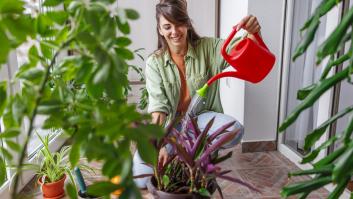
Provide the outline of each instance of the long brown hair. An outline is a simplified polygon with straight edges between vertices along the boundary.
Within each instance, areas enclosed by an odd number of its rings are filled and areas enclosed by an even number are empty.
[[[187,28],[187,41],[188,43],[189,41],[194,48],[197,43],[197,42],[200,38],[200,37],[196,32],[192,24],[190,17],[188,16],[187,9],[187,4],[186,0],[160,0],[160,4],[159,2],[156,6],[156,8],[157,34],[158,38],[157,50],[155,51],[158,55],[164,52],[168,49],[168,45],[164,37],[160,35],[158,29],[160,25],[160,16],[162,16],[172,23],[176,25],[185,25]]]

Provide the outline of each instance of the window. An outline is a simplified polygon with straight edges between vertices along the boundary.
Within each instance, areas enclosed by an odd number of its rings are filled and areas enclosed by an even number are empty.
[[[288,66],[284,67],[289,67],[287,87],[287,99],[285,107],[286,117],[290,114],[293,109],[301,102],[296,99],[297,91],[301,88],[311,85],[313,82],[317,81],[320,76],[321,71],[321,67],[315,67],[315,54],[318,46],[324,38],[325,34],[325,26],[326,22],[325,18],[321,18],[321,23],[317,32],[317,35],[305,54],[297,58],[295,62],[290,62]],[[295,151],[302,155],[304,154],[303,148],[305,136],[315,127],[317,120],[318,107],[315,103],[314,106],[304,111],[299,117],[294,124],[287,129],[284,138],[284,143]],[[316,0],[312,1],[293,1],[293,6],[288,7],[292,9],[291,26],[289,31],[291,35],[291,42],[289,46],[290,48],[288,57],[293,57],[294,52],[301,38],[300,31],[299,31],[301,27],[317,6],[321,0]]]

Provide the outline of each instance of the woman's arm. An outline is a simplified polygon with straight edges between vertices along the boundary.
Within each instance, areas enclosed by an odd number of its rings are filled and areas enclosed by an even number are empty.
[[[166,113],[162,112],[153,112],[151,113],[152,119],[152,123],[155,124],[163,125],[166,119]]]

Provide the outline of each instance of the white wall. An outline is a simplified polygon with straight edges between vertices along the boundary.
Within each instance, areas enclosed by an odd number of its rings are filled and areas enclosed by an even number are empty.
[[[248,12],[256,16],[257,16],[262,28],[261,30],[262,36],[269,49],[276,55],[276,62],[274,67],[270,73],[261,83],[257,84],[245,83],[245,105],[244,122],[245,130],[244,141],[269,141],[276,140],[277,129],[278,107],[280,75],[280,60],[282,40],[281,38],[282,34],[282,26],[284,17],[283,9],[284,5],[284,1],[280,0],[250,0],[248,6]]]
[[[238,120],[239,122],[244,123],[244,98],[245,84],[243,80],[232,78],[222,78],[220,81],[220,95],[224,112],[224,113],[232,116]],[[222,0],[220,6],[220,38],[226,39],[231,31],[233,26],[237,24],[243,17],[247,15],[248,5],[248,0]],[[225,71],[235,70],[231,67],[228,67]],[[240,31],[236,36],[242,35],[243,31]]]
[[[266,79],[257,84],[253,84],[234,79],[230,80],[230,86],[222,85],[221,94],[221,98],[226,112],[231,115],[239,117],[241,122],[242,114],[245,131],[243,142],[264,141],[271,141],[276,140],[277,124],[278,108],[280,67],[279,63],[282,40],[281,41],[283,18],[283,10],[284,2],[281,0],[229,0],[221,0],[221,37],[224,38],[235,24],[239,22],[243,17],[249,14],[256,16],[262,28],[261,31],[263,39],[271,51],[275,54],[277,59],[274,68]],[[231,92],[222,92],[222,91],[227,90]]]

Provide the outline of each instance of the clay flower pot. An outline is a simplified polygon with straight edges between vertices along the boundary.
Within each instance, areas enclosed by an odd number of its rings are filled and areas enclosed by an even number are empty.
[[[65,194],[64,188],[64,184],[66,177],[66,175],[64,175],[61,179],[55,182],[49,183],[43,183],[41,178],[38,179],[38,184],[42,185],[41,186],[42,191],[44,199],[58,199],[62,198]]]

